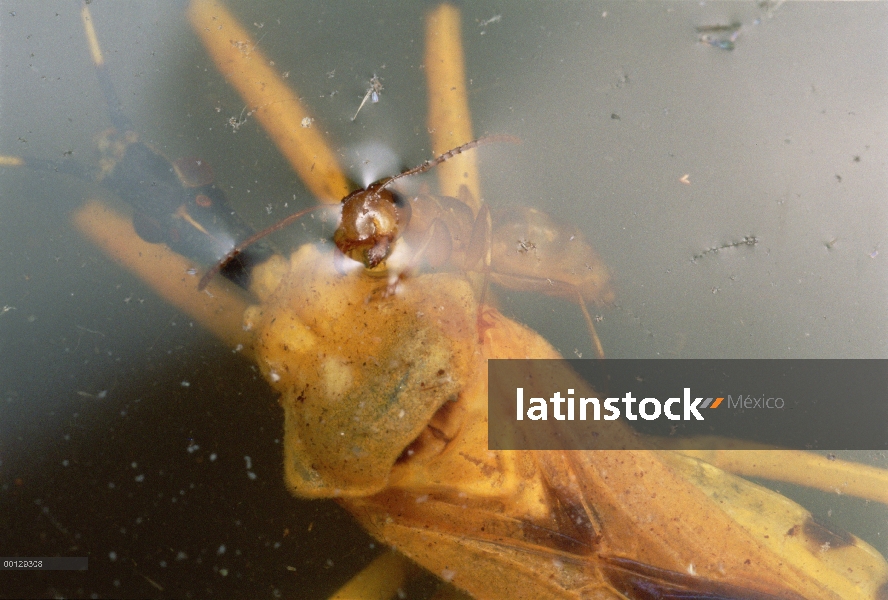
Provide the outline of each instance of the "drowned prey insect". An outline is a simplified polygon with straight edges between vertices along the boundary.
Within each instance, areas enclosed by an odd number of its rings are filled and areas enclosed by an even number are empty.
[[[389,275],[388,293],[393,293],[397,283],[424,263],[434,268],[445,266],[462,271],[483,273],[484,279],[480,296],[482,306],[489,278],[505,287],[533,290],[574,300],[581,308],[598,356],[603,358],[603,350],[585,301],[604,303],[613,299],[608,273],[593,248],[584,242],[579,234],[568,231],[543,214],[529,209],[513,209],[492,215],[486,203],[481,203],[475,215],[471,206],[476,204],[466,186],[459,187],[459,198],[422,194],[406,197],[393,191],[394,184],[402,178],[423,173],[462,153],[487,144],[520,141],[512,135],[494,135],[468,142],[418,166],[350,193],[342,200],[340,222],[332,238],[341,255],[362,264],[369,272],[380,271]],[[270,233],[280,230],[312,211],[326,207],[322,205],[298,212],[236,245],[223,259],[202,277],[197,288],[204,289],[214,274],[225,268],[243,252]],[[516,249],[509,240],[525,240],[529,237],[539,241]],[[404,250],[393,257],[396,247]],[[397,246],[403,237],[407,245]]]

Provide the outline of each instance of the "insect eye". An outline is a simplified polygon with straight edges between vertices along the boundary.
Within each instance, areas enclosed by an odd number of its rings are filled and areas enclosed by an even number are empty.
[[[409,204],[403,195],[397,193],[391,190],[391,196],[390,200],[393,205],[399,210],[409,206]]]

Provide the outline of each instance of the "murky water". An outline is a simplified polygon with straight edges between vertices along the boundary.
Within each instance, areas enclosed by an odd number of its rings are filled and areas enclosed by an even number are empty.
[[[485,200],[495,207],[519,203],[543,209],[580,228],[613,270],[616,304],[594,308],[604,347],[612,357],[885,357],[888,341],[886,160],[888,7],[883,3],[786,2],[771,11],[752,3],[590,3],[548,7],[475,2],[462,15],[475,132],[517,134],[524,144],[481,150]],[[98,186],[54,174],[3,170],[0,181],[0,487],[0,555],[90,555],[89,573],[15,574],[0,595],[322,597],[343,582],[379,549],[334,504],[293,500],[282,487],[280,448],[281,424],[276,401],[255,371],[78,236],[67,215],[87,197],[115,200]],[[372,141],[393,148],[402,167],[430,158],[422,52],[424,4],[244,3],[234,8],[278,69],[293,83],[357,180],[366,166],[355,148]],[[96,26],[125,111],[145,138],[170,157],[199,155],[211,163],[239,212],[259,228],[313,201],[205,55],[177,5],[93,2]],[[0,153],[94,163],[94,136],[108,125],[73,2],[3,2],[0,14]],[[503,292],[502,308],[540,331],[567,355],[593,354],[577,307],[528,294]],[[888,552],[885,509],[831,496],[806,494],[817,510]],[[742,24],[731,52],[699,41],[696,25]],[[380,99],[351,120],[374,74],[383,82]],[[886,456],[860,456],[886,466]]]

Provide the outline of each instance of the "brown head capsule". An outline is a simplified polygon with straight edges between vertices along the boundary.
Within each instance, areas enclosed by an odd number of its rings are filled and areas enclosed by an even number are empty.
[[[387,188],[398,179],[427,171],[458,154],[489,143],[500,142],[518,143],[517,137],[506,135],[493,135],[468,142],[418,166],[386,179],[375,182],[365,189],[357,190],[343,199],[341,222],[334,235],[334,242],[342,253],[372,269],[384,263],[390,254],[394,243],[407,226],[411,215],[410,207]],[[198,289],[204,289],[212,277],[250,246],[267,235],[292,223],[309,212],[327,207],[315,206],[296,213],[239,243],[220,261],[203,276],[198,285]]]
[[[371,269],[377,267],[387,259],[394,243],[409,223],[411,211],[409,205],[385,187],[391,178],[372,184],[366,189],[354,191],[342,201],[341,222],[334,235],[334,243],[343,254]]]
[[[342,253],[370,269],[376,268],[386,260],[391,253],[395,241],[408,226],[411,214],[410,206],[387,188],[398,179],[427,171],[458,154],[485,144],[496,142],[518,142],[516,137],[505,135],[495,135],[478,139],[453,149],[433,159],[393,177],[381,180],[364,189],[353,192],[343,200],[341,223],[334,235],[334,242]]]

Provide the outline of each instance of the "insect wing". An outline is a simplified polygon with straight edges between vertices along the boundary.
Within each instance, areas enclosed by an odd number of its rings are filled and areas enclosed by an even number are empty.
[[[556,476],[567,474],[578,487],[585,501],[594,503],[594,509],[602,523],[601,555],[605,558],[603,571],[612,582],[630,587],[663,571],[677,574],[659,578],[671,586],[680,585],[697,592],[722,594],[718,586],[733,586],[783,598],[877,598],[888,577],[888,565],[871,547],[853,537],[844,548],[832,550],[818,543],[808,532],[814,530],[810,513],[783,496],[703,463],[667,451],[541,453],[551,483],[565,489]],[[611,559],[631,556],[633,562],[654,567],[647,570]]]
[[[637,600],[776,600],[787,596],[777,596],[727,584],[703,580],[687,574],[662,570],[627,559],[605,559],[603,569],[612,583],[625,597]],[[802,598],[793,594],[792,598]]]

